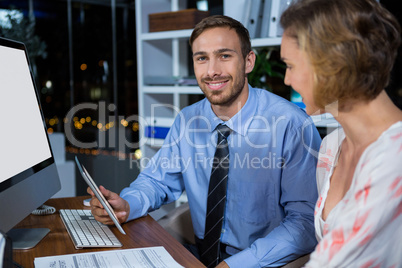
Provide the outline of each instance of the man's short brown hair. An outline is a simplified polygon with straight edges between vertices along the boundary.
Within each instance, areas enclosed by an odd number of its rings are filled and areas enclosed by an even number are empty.
[[[241,46],[242,54],[244,58],[248,55],[251,50],[251,43],[249,33],[247,29],[238,21],[230,17],[221,15],[214,15],[216,16],[211,16],[204,19],[199,23],[195,27],[191,35],[189,42],[191,47],[196,38],[200,36],[205,30],[218,27],[227,27],[235,30],[239,38]]]

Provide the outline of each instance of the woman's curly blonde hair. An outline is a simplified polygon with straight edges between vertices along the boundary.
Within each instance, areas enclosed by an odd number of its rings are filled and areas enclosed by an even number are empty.
[[[298,42],[299,48],[306,52],[314,72],[314,101],[318,107],[323,108],[327,105],[337,101],[341,110],[345,103],[352,101],[369,101],[377,97],[380,92],[389,84],[391,71],[401,42],[401,28],[394,16],[377,2],[373,0],[294,0],[290,6],[282,15],[280,21],[286,35],[295,38]]]

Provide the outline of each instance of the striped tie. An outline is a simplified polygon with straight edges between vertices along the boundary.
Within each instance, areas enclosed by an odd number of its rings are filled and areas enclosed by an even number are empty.
[[[204,239],[201,248],[201,261],[208,267],[214,267],[219,263],[220,239],[221,232],[226,199],[226,194],[229,165],[229,151],[227,138],[231,131],[230,128],[225,125],[218,125],[217,128],[218,140],[213,165],[211,172],[207,202],[207,213],[206,218]]]

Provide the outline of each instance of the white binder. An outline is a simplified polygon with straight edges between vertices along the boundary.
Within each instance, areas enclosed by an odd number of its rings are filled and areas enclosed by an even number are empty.
[[[293,0],[264,0],[261,31],[260,37],[264,38],[271,37],[275,37],[282,36],[283,30],[280,24],[280,17],[283,12],[290,4]]]
[[[262,21],[260,37],[263,38],[269,37],[269,31],[271,16],[271,11],[272,1],[274,0],[263,0],[263,8]]]
[[[246,25],[245,25],[249,32],[250,36],[251,39],[260,37],[261,28],[262,20],[262,10],[263,6],[262,4],[262,0],[250,0],[249,3],[250,6],[247,8],[249,11],[249,15],[246,21]]]

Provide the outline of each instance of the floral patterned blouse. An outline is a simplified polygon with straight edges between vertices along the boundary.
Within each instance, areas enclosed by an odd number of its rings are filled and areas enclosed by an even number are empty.
[[[345,135],[342,128],[334,131],[323,140],[320,150],[317,168],[317,183],[319,196],[315,209],[315,227],[318,244],[315,250],[311,255],[306,267],[392,267],[397,268],[402,266],[402,121],[394,124],[364,151],[356,167],[350,188],[343,198],[329,213],[326,220],[322,220],[322,212],[330,185],[330,180],[338,159],[339,150]]]

